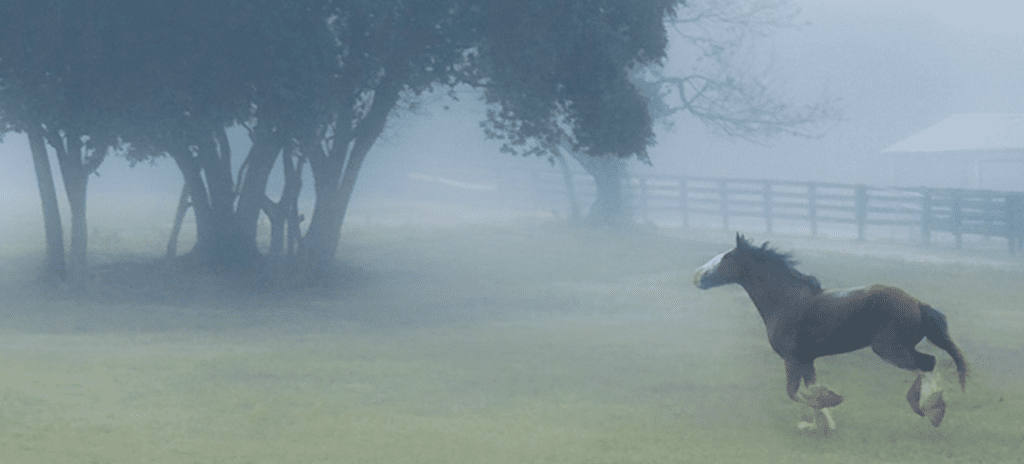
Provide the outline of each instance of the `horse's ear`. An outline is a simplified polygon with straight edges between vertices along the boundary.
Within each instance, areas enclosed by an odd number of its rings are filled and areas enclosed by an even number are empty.
[[[741,233],[737,232],[736,237],[736,247],[739,248],[743,248],[748,245],[748,243],[744,236]]]

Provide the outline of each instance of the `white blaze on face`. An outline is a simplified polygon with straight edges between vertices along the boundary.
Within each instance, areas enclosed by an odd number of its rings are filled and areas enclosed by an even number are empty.
[[[722,259],[728,252],[724,252],[712,258],[696,271],[694,277],[694,284],[698,287],[700,287],[701,278],[706,274],[715,272]]]

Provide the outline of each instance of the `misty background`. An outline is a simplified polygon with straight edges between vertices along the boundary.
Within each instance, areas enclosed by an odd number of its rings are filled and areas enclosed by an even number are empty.
[[[832,181],[880,186],[985,188],[999,190],[1023,190],[1024,163],[982,163],[982,185],[971,185],[957,163],[924,161],[915,167],[902,162],[893,164],[881,150],[956,113],[1024,113],[1024,34],[1015,19],[1024,15],[1024,6],[1008,1],[956,2],[799,1],[798,27],[781,29],[757,43],[751,53],[758,57],[757,66],[770,70],[768,77],[796,101],[806,101],[822,94],[839,99],[846,117],[818,140],[781,136],[758,145],[716,133],[685,112],[673,118],[673,128],[656,123],[657,143],[649,150],[652,166],[630,163],[635,172],[742,178]],[[353,209],[373,199],[404,199],[413,191],[414,199],[423,200],[422,180],[408,174],[446,175],[454,180],[474,185],[488,185],[488,175],[511,168],[556,170],[546,159],[517,158],[498,152],[500,142],[486,139],[479,125],[486,108],[475,91],[459,88],[458,102],[439,94],[425,94],[418,109],[393,113],[387,128],[370,153],[353,193]],[[90,204],[125,201],[162,205],[170,221],[183,180],[172,159],[164,158],[130,168],[124,158],[110,157],[100,167],[90,186]],[[10,132],[0,144],[2,198],[0,214],[33,222],[42,221],[26,135]],[[238,164],[251,145],[245,133],[239,129],[228,132]],[[670,43],[665,74],[673,73],[673,54],[682,53]],[[279,173],[271,178],[271,192],[280,184]],[[307,193],[299,201],[311,201]]]
[[[202,272],[188,259],[146,263],[164,251],[182,189],[182,172],[169,155],[131,167],[122,156],[108,156],[88,184],[89,293],[18,284],[32,279],[44,245],[40,196],[26,135],[8,132],[0,145],[0,251],[0,361],[0,455],[15,462],[39,462],[41,456],[68,456],[63,462],[473,462],[778,462],[793,463],[1012,462],[1020,458],[1024,396],[1021,392],[1024,264],[997,239],[968,250],[923,245],[923,226],[877,226],[871,240],[835,240],[852,222],[809,234],[755,217],[745,222],[712,211],[713,230],[686,227],[660,230],[637,223],[629,232],[578,226],[563,216],[564,191],[540,207],[537,172],[563,189],[560,167],[545,157],[511,157],[480,128],[487,110],[477,90],[457,86],[454,101],[443,92],[421,95],[415,108],[393,110],[360,171],[336,255],[341,272],[315,287],[248,285],[243,272]],[[1024,113],[1024,6],[1008,1],[793,0],[801,12],[790,26],[753,39],[745,63],[796,106],[822,97],[838,100],[845,116],[818,139],[781,136],[755,143],[722,135],[683,111],[667,124],[655,120],[656,144],[648,149],[651,165],[628,161],[634,174],[854,183],[877,187],[945,187],[1024,191],[1024,163],[984,164],[981,186],[972,184],[959,162],[919,157],[894,163],[882,150],[957,113]],[[879,282],[900,287],[946,313],[952,334],[969,359],[973,373],[966,392],[948,386],[949,416],[938,430],[911,412],[904,398],[915,374],[888,365],[869,350],[819,359],[820,377],[848,399],[835,413],[841,433],[822,441],[797,432],[794,425],[811,410],[785,396],[784,364],[772,350],[751,300],[738,285],[703,292],[690,283],[695,268],[734,245],[734,230],[794,252],[802,272],[814,275],[829,289]],[[688,75],[693,53],[672,29],[664,76]],[[244,128],[229,129],[235,175],[252,143]],[[307,164],[300,207],[308,222],[315,195]],[[266,194],[276,199],[283,185],[281,162],[276,162]],[[70,219],[63,181],[55,183],[63,221]],[[185,223],[179,250],[185,251],[197,224]],[[943,354],[939,366],[953,380],[952,363]],[[260,215],[260,247],[266,243],[266,215]],[[584,172],[576,159],[566,156],[574,172]],[[583,11],[595,3],[572,3]]]

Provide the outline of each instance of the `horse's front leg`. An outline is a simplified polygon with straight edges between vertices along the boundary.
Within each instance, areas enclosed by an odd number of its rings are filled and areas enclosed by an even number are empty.
[[[831,414],[828,408],[822,408],[818,409],[813,409],[814,417],[813,422],[802,421],[798,423],[798,429],[809,431],[820,431],[827,433],[837,429],[836,423]]]
[[[816,374],[813,363],[791,361],[786,360],[787,382],[787,392],[792,400],[806,404],[815,409],[833,407],[841,404],[843,400],[842,396],[829,389],[826,385],[817,383]],[[807,387],[804,391],[800,391],[801,379]]]
[[[814,422],[800,422],[797,427],[803,430],[810,430],[815,431],[820,430],[826,432],[836,429],[836,424],[827,408],[839,405],[843,401],[843,397],[832,391],[827,386],[816,383],[816,373],[812,363],[802,363],[786,360],[787,390],[789,397],[795,401],[808,405],[814,409]],[[799,391],[802,379],[807,387],[806,392]]]

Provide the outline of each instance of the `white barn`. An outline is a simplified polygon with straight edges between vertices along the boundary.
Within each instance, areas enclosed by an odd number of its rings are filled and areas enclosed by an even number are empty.
[[[1004,114],[974,113],[970,114],[954,114],[934,125],[883,150],[890,162],[890,184],[896,186],[1005,190],[1024,191],[1024,114]]]

